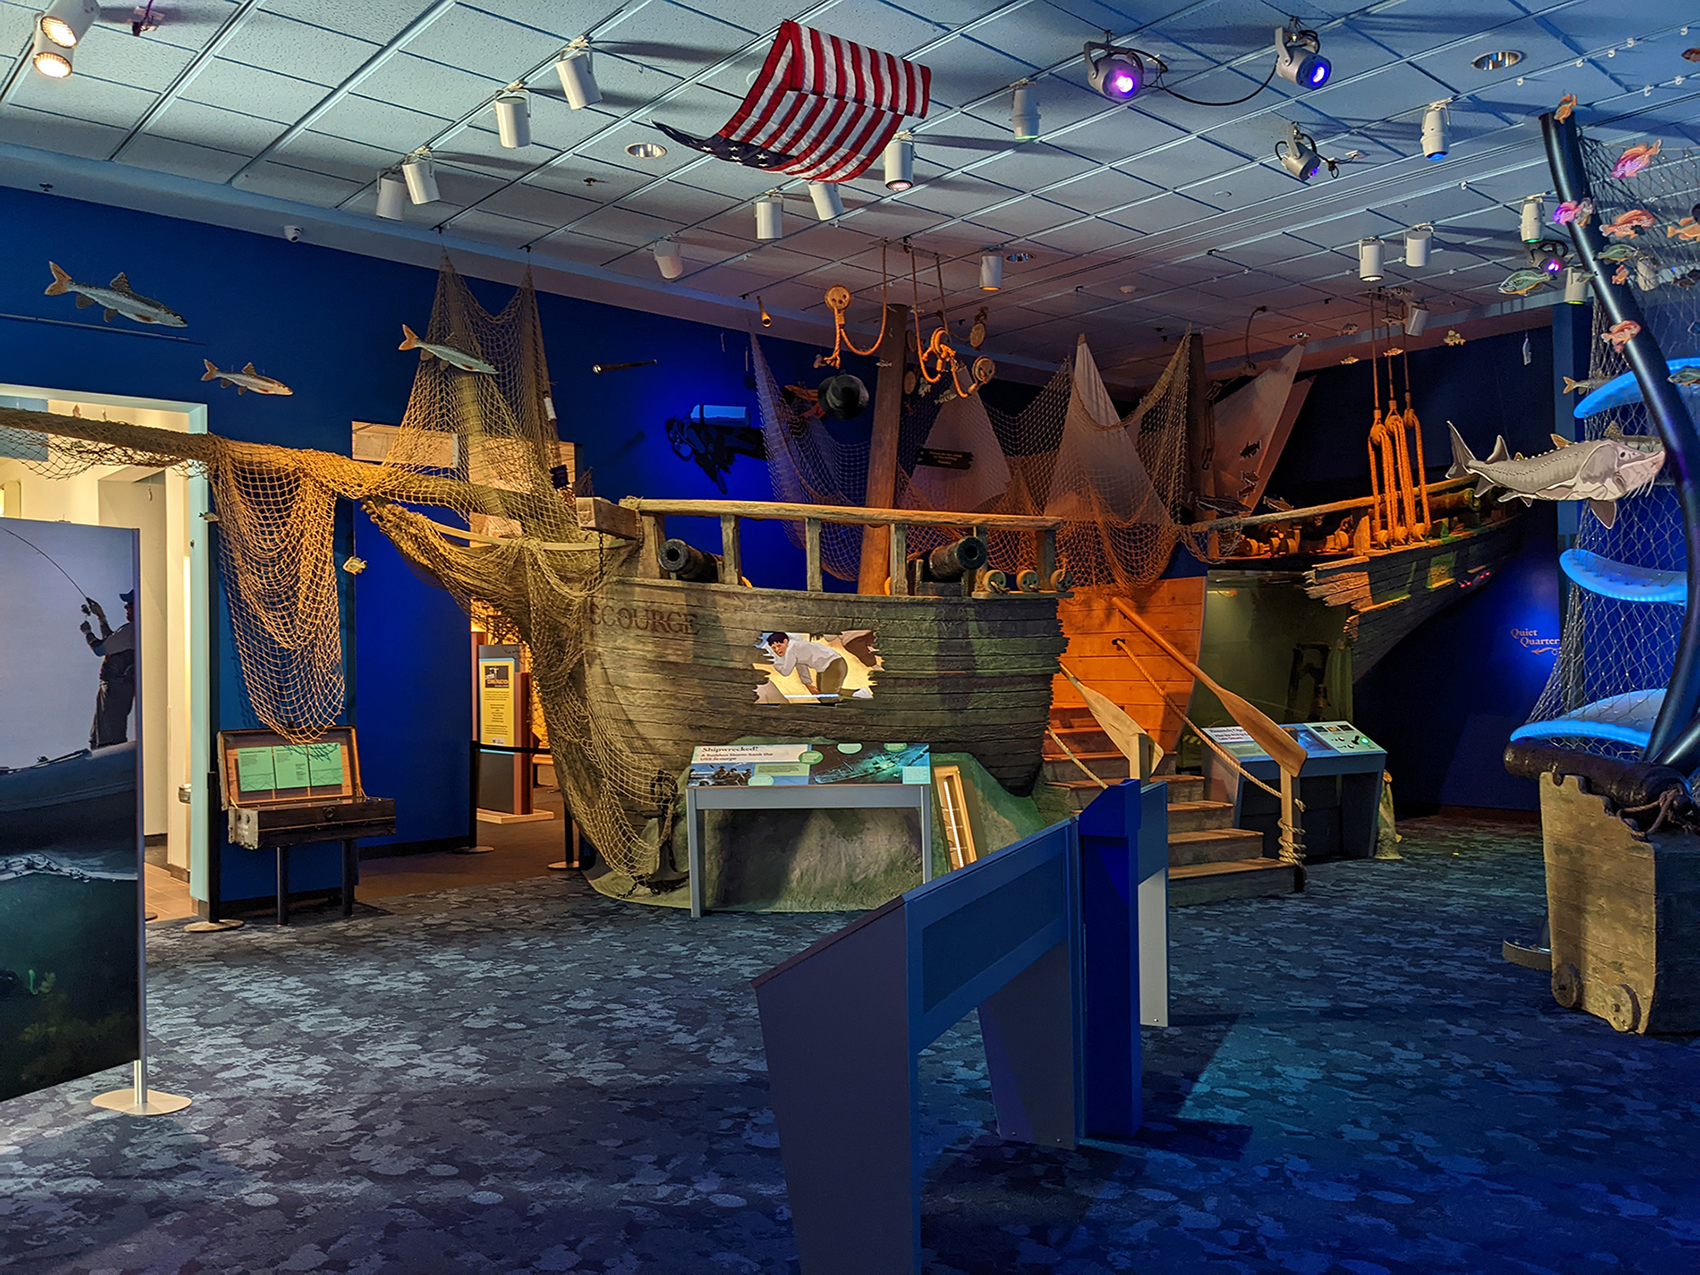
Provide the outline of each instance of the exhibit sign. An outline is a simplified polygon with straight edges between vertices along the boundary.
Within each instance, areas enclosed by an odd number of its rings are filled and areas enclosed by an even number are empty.
[[[880,783],[925,785],[931,783],[930,751],[928,744],[894,743],[824,742],[765,745],[697,746],[693,751],[688,787],[764,786]]]
[[[498,747],[517,747],[520,742],[517,737],[517,692],[519,680],[519,662],[517,654],[486,655],[482,651],[506,650],[511,648],[482,647],[478,661],[479,739],[482,744]]]
[[[130,529],[0,519],[0,797],[0,1101],[139,1059],[141,1038],[141,881],[142,843],[136,606],[139,586],[137,533]]]

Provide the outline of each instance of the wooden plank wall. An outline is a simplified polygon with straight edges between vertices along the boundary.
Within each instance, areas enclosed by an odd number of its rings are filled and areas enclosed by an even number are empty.
[[[1121,637],[1177,708],[1186,708],[1194,679],[1111,604],[1111,596],[1120,597],[1185,654],[1196,660],[1201,647],[1207,579],[1202,576],[1162,580],[1133,589],[1081,588],[1073,598],[1059,601],[1059,613],[1068,645],[1062,661],[1082,681],[1120,705],[1168,752],[1176,750],[1183,725],[1179,712],[1168,706],[1139,670],[1112,642]],[[1074,709],[1085,711],[1084,701],[1067,679],[1058,675],[1053,686],[1053,716]]]

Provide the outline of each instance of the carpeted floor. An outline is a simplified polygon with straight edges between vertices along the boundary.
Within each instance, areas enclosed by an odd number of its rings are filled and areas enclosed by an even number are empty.
[[[195,1096],[185,1113],[145,1121],[95,1112],[86,1098],[126,1079],[114,1071],[0,1108],[0,1269],[9,1272],[582,1272],[733,1273],[795,1270],[750,977],[843,923],[843,916],[683,915],[603,900],[572,874],[385,901],[352,920],[194,936],[169,927],[149,933],[156,1087]],[[1319,865],[1307,895],[1173,913],[1173,1027],[1146,1031],[1147,1128],[1133,1154],[1047,1151],[998,1143],[972,1019],[942,1039],[921,1062],[928,1168],[923,1227],[928,1271],[1355,1274],[1700,1272],[1700,1048],[1691,1040],[1630,1037],[1553,1004],[1543,976],[1500,961],[1500,939],[1526,936],[1543,907],[1537,830],[1431,821],[1408,829],[1404,862]]]

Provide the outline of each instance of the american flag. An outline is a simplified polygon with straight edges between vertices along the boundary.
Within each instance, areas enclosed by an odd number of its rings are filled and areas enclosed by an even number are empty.
[[[924,66],[786,21],[781,26],[759,74],[734,117],[711,139],[697,139],[658,124],[668,136],[719,157],[824,182],[842,182],[858,177],[879,156],[906,116],[925,117],[929,103],[930,70]]]

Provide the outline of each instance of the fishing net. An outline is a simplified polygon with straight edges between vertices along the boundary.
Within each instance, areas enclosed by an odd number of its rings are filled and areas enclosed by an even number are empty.
[[[897,508],[1063,518],[1056,549],[1077,586],[1129,587],[1158,579],[1180,541],[1202,559],[1211,551],[1208,530],[1177,520],[1186,498],[1191,341],[1184,338],[1160,379],[1127,416],[1117,413],[1084,341],[1024,410],[1011,414],[988,405],[979,394],[913,397],[900,420],[896,504]],[[777,383],[754,337],[754,366],[770,475],[777,501],[862,506],[867,488],[869,441],[838,438],[800,396],[788,396]],[[822,527],[823,570],[843,580],[857,581],[862,543],[860,527]],[[1011,574],[1037,565],[1037,543],[1027,533],[998,531],[990,535],[990,565]],[[908,533],[911,551],[926,552],[959,534],[949,528],[915,528]],[[929,464],[927,453],[967,453],[971,458],[965,470]],[[802,544],[801,526],[788,524],[795,543]]]
[[[189,466],[208,477],[214,494],[222,577],[243,678],[255,713],[265,725],[296,741],[310,741],[336,720],[344,706],[337,567],[333,557],[334,504],[338,496],[363,501],[368,514],[411,563],[442,585],[492,634],[526,642],[556,771],[569,807],[609,865],[635,879],[657,871],[675,782],[588,701],[583,688],[584,641],[597,588],[634,550],[579,528],[571,491],[558,491],[554,478],[560,458],[535,296],[529,277],[500,314],[486,313],[445,258],[425,342],[447,345],[496,366],[496,375],[467,372],[423,355],[400,431],[384,463],[377,466],[322,452],[240,443],[210,435],[161,435],[132,426],[0,408],[0,447],[50,477],[65,477],[95,465]],[[403,503],[430,505],[459,517],[465,528],[441,524]]]
[[[1530,723],[1551,723],[1567,714],[1585,715],[1591,722],[1587,733],[1564,734],[1562,726],[1543,729],[1540,737],[1582,751],[1626,758],[1639,758],[1671,672],[1684,608],[1679,604],[1626,600],[1580,586],[1570,587],[1558,658],[1552,674],[1530,717]],[[1617,180],[1609,174],[1622,149],[1584,140],[1583,153],[1600,223],[1609,223],[1631,209],[1646,209],[1658,222],[1631,238],[1608,240],[1633,246],[1637,255],[1621,263],[1602,263],[1603,270],[1624,269],[1624,280],[1635,286],[1646,323],[1668,361],[1700,353],[1700,244],[1695,239],[1670,235],[1700,197],[1700,151],[1663,154],[1639,174]],[[1683,572],[1686,563],[1681,512],[1667,472],[1649,492],[1618,502],[1615,525],[1608,528],[1590,512],[1581,512],[1576,549],[1648,572]],[[1637,394],[1634,402],[1588,415],[1581,423],[1580,437],[1598,440],[1614,429],[1628,436],[1656,436],[1650,415]],[[1611,322],[1603,306],[1595,305],[1590,383],[1598,385],[1630,370],[1626,358],[1604,337]],[[1680,387],[1691,414],[1700,408],[1700,398],[1692,385]]]

